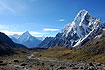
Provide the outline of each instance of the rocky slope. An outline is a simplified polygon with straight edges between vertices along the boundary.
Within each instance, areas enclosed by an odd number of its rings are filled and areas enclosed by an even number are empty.
[[[57,34],[55,38],[48,43],[45,47],[50,48],[54,47],[55,46],[63,46],[69,48],[73,47],[77,47],[78,45],[82,46],[86,43],[91,40],[96,36],[101,35],[102,32],[103,34],[103,31],[104,23],[99,20],[101,19],[95,18],[88,13],[89,12],[85,10],[81,10],[77,15],[72,23],[70,23],[64,26],[64,29],[63,27],[62,32]]]
[[[59,58],[63,58],[71,60],[84,61],[90,61],[102,63],[105,63],[105,34],[103,35],[101,36],[103,37],[93,39],[93,40],[85,45],[84,46],[83,48],[80,48],[74,51],[73,51],[70,53],[60,56]]]
[[[1,32],[0,33],[0,41],[4,43],[13,48],[15,48],[16,47],[14,43],[8,36]]]
[[[54,38],[52,37],[47,37],[37,46],[41,48],[47,48],[45,46]]]
[[[6,45],[7,45],[12,48],[28,48],[26,46],[16,43],[15,43],[5,34],[1,32],[0,33],[0,41]]]
[[[72,49],[61,47],[56,47],[50,48],[47,50],[37,53],[34,57],[45,58],[57,59],[62,60],[70,60],[79,61],[83,61],[90,62],[91,61],[92,62],[105,63],[105,34],[100,37],[95,38],[90,42],[89,42],[81,48],[76,49]]]
[[[4,55],[8,55],[13,54],[13,51],[11,47],[7,45],[0,41],[0,56]]]

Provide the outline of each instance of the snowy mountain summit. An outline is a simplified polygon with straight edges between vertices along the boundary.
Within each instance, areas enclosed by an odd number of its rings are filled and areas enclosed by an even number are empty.
[[[21,35],[20,34],[19,38],[16,39],[15,37],[11,37],[12,40],[17,43],[22,44],[29,48],[37,47],[37,45],[42,41],[33,36],[27,31],[25,32]]]
[[[27,41],[31,36],[31,34],[27,31],[21,35],[18,39],[20,42]]]
[[[104,25],[103,21],[102,23],[100,19],[96,18],[95,18],[88,13],[89,12],[85,10],[81,10],[77,15],[72,23],[70,23],[64,26],[64,29],[63,27],[62,32],[57,34],[55,38],[51,41],[50,41],[48,45],[45,45],[49,48],[56,46],[62,46],[70,48],[71,47],[77,47],[78,45],[81,46],[85,44],[87,42],[91,40],[96,36],[99,34],[101,34],[103,31],[102,32]]]
[[[86,10],[81,10],[76,17],[72,23],[66,25],[62,30],[62,31],[64,34],[65,36],[66,34],[66,38],[69,34],[70,33],[72,35],[77,34],[79,38],[82,38],[89,33],[92,29],[96,28],[96,26],[100,23],[100,19],[95,18],[90,15]]]

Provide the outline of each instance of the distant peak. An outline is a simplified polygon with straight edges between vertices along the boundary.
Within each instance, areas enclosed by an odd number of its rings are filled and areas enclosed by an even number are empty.
[[[27,31],[22,34],[28,35],[32,35],[28,32],[30,31]]]
[[[29,31],[24,32],[27,33],[29,33]]]
[[[80,13],[85,12],[89,12],[84,9],[83,9],[78,12]]]

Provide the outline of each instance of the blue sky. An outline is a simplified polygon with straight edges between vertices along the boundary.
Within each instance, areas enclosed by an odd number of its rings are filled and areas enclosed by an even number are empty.
[[[99,18],[103,21],[105,21],[105,0],[0,0],[0,30],[8,35],[17,34],[21,34],[26,31],[28,30],[32,35],[37,36],[54,36],[59,32],[61,32],[61,30],[64,26],[65,25],[73,21],[75,17],[80,10],[85,9],[93,16],[97,18]]]

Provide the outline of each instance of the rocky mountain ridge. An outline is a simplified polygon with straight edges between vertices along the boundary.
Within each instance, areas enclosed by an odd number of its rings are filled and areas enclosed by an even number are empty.
[[[88,13],[89,12],[85,10],[81,10],[77,15],[72,23],[70,23],[64,26],[64,29],[63,27],[62,32],[57,34],[55,38],[54,36],[54,39],[49,42],[45,47],[50,48],[54,47],[55,46],[63,46],[68,48],[77,47],[78,45],[82,46],[83,45],[94,38],[97,36],[102,34],[103,33],[103,29],[105,26],[105,24],[103,22],[102,23],[100,19],[96,18],[95,18]],[[82,45],[80,45],[81,43]]]

